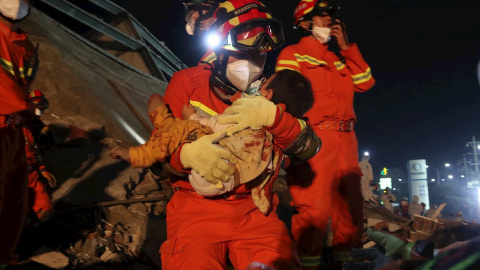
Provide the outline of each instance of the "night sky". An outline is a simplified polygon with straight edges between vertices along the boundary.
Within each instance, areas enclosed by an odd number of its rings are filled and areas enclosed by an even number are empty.
[[[397,1],[393,0],[347,1],[339,1],[341,9],[339,16],[346,24],[350,42],[357,43],[376,80],[376,84],[369,92],[356,94],[354,106],[357,114],[356,134],[359,142],[359,153],[370,151],[372,165],[376,173],[384,167],[395,167],[405,170],[407,159],[426,159],[431,166],[441,167],[444,162],[450,162],[454,167],[467,151],[465,144],[475,136],[480,140],[480,91],[477,68],[480,58],[480,5],[478,0],[461,0],[449,1],[437,0]],[[205,50],[200,40],[189,36],[185,32],[183,7],[180,0],[145,0],[139,1],[117,0],[116,3],[124,7],[161,40],[182,60],[189,66],[195,65]],[[286,45],[297,43],[299,38],[292,28],[294,20],[292,14],[299,0],[263,0],[276,18],[283,23],[287,41]],[[279,51],[269,52],[266,70],[267,74],[273,71],[275,60]]]

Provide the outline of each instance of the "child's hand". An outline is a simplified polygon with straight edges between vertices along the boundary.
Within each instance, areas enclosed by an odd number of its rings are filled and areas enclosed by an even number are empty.
[[[129,153],[129,149],[120,147],[114,147],[110,152],[110,156],[114,159],[121,159],[125,160],[130,163],[131,163],[131,161]]]
[[[148,102],[148,111],[149,113],[152,112],[160,106],[164,104],[162,96],[158,94],[152,94],[149,99]]]
[[[190,116],[196,113],[195,109],[194,108],[192,105],[183,105],[182,114],[182,119],[189,119]]]

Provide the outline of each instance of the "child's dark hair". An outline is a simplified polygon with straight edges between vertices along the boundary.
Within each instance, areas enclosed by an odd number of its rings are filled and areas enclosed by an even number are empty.
[[[274,77],[267,87],[273,90],[272,102],[276,104],[281,103],[285,104],[286,108],[286,111],[296,118],[303,118],[303,116],[313,105],[314,98],[310,81],[303,75],[296,71],[286,69],[275,72]]]

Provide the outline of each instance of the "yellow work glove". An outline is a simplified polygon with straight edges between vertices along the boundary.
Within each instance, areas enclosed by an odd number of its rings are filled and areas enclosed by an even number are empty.
[[[181,162],[185,168],[190,168],[194,170],[206,180],[216,186],[219,187],[223,186],[221,182],[226,182],[234,173],[234,169],[225,161],[229,161],[232,165],[236,163],[236,157],[229,151],[214,145],[216,143],[225,136],[225,132],[222,132],[204,136],[194,142],[183,145],[180,155]]]
[[[236,124],[226,130],[228,136],[229,136],[236,132],[249,128],[256,130],[266,127],[272,126],[275,120],[277,110],[277,106],[273,103],[262,96],[259,96],[254,98],[242,98],[238,99],[229,107],[224,111],[223,115],[218,117],[218,122],[221,124]]]
[[[47,183],[50,188],[54,188],[56,185],[56,178],[50,172],[46,171],[44,166],[40,166],[40,170],[39,171],[40,173],[45,179]]]

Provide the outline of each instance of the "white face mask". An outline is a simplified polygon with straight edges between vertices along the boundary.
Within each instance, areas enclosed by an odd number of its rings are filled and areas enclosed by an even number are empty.
[[[250,84],[258,78],[261,74],[263,70],[263,65],[262,67],[258,66],[254,61],[241,59],[227,65],[226,74],[226,78],[240,91],[245,91]]]
[[[330,33],[331,29],[327,27],[322,27],[314,26],[312,30],[312,33],[314,37],[315,37],[323,44],[327,43],[330,39]]]
[[[21,0],[0,0],[0,13],[4,16],[14,21],[23,19],[24,18],[28,15],[29,9],[29,5]]]

